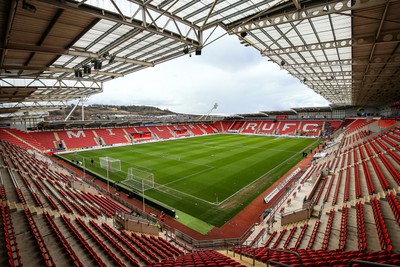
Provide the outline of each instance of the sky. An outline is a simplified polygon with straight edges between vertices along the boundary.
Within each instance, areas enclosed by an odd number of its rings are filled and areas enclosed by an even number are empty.
[[[252,47],[244,47],[236,36],[225,35],[219,39],[203,48],[201,56],[191,55],[185,55],[179,58],[116,79],[103,84],[103,93],[92,96],[86,104],[133,105],[144,105],[153,106],[179,113],[198,114],[205,114],[217,103],[218,107],[212,114],[230,115],[248,113],[257,113],[261,111],[286,110],[295,107],[328,106],[329,102],[292,76],[286,70],[281,70],[278,64],[268,61],[268,57],[262,57],[258,51]],[[223,31],[219,31],[213,38],[221,35]]]

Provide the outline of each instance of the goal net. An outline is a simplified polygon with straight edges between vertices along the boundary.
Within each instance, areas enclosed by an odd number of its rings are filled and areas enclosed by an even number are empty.
[[[154,174],[150,172],[142,170],[132,167],[131,166],[128,170],[127,176],[126,180],[120,182],[126,185],[139,191],[146,190],[153,188],[154,188]]]
[[[120,160],[108,157],[100,157],[100,164],[101,168],[108,170],[110,172],[116,172],[121,171],[121,162]]]

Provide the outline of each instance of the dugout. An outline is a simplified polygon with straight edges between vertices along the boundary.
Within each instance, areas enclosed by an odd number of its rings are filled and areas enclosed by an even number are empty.
[[[130,133],[131,137],[134,139],[150,138],[152,137],[151,132],[133,132],[135,133]]]
[[[187,129],[175,129],[174,131],[176,135],[187,135],[188,133]]]

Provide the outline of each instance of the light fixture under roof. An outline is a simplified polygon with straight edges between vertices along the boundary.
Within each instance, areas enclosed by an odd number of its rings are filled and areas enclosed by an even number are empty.
[[[36,12],[36,8],[35,6],[31,4],[26,2],[26,0],[23,0],[22,3],[22,9],[26,10],[32,13],[35,13]]]

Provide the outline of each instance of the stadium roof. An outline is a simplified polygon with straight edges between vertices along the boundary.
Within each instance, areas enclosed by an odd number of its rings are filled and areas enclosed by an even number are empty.
[[[324,106],[326,107],[302,107],[292,108],[296,113],[301,112],[330,112],[332,111],[332,107],[328,106]]]
[[[273,115],[295,115],[297,114],[295,110],[291,109],[292,110],[288,110],[272,111],[263,111],[261,112],[270,116]]]
[[[268,117],[268,115],[264,113],[251,113],[247,114],[236,114],[236,116],[238,116],[244,119],[249,118],[261,118]]]
[[[201,53],[201,49],[210,42],[210,34],[218,27],[222,27],[230,34],[236,34],[246,46],[252,46],[308,86],[334,104],[376,106],[400,100],[399,82],[400,56],[399,48],[400,38],[400,0],[340,0],[239,0],[235,1],[219,0],[113,0],[106,1],[92,0],[11,0],[0,2],[0,19],[2,27],[0,34],[0,103],[12,103],[6,108],[16,108],[15,103],[27,102],[36,104],[43,103],[47,106],[74,99],[83,98],[102,92],[104,82],[130,74],[192,52]]]

